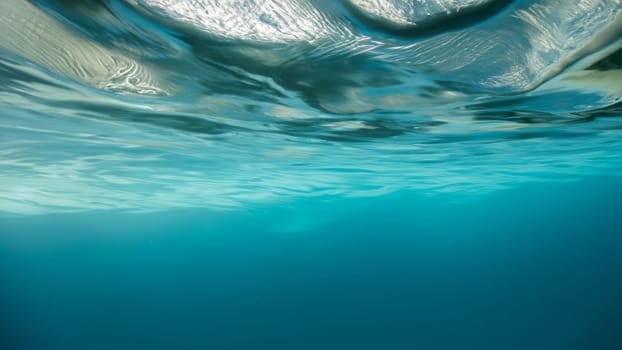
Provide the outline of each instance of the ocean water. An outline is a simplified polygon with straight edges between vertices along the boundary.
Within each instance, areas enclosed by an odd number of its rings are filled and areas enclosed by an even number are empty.
[[[530,349],[563,350],[622,349],[622,15],[621,0],[317,0],[1,0],[0,5],[0,349]]]

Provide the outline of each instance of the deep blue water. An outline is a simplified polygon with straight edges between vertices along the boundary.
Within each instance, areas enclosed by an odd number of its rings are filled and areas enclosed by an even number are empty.
[[[344,0],[340,1],[214,0],[1,0],[0,5],[0,350],[64,349],[622,349],[622,2],[615,0]]]
[[[429,198],[416,191],[363,201],[358,199],[315,199],[225,213],[202,210],[179,210],[156,214],[125,214],[112,212],[5,218],[2,222],[3,235],[0,239],[0,266],[4,338],[10,349],[206,349],[319,349],[617,349],[622,342],[619,319],[622,303],[620,212],[622,189],[620,178],[591,178],[575,183],[563,184],[537,183],[475,199],[452,193]]]

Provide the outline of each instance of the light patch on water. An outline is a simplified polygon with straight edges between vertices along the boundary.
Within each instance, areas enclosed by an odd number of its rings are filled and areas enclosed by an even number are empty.
[[[415,26],[418,24],[427,22],[431,18],[438,20],[438,17],[458,14],[468,8],[472,8],[496,1],[494,0],[419,0],[415,1],[409,0],[348,0],[352,3],[359,9],[369,16],[387,21],[387,25],[398,26]]]

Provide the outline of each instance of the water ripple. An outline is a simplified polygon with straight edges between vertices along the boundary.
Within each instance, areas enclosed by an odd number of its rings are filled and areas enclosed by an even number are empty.
[[[118,1],[4,0],[0,8],[0,110],[0,212],[33,213],[103,209],[152,210],[174,207],[236,208],[257,201],[278,201],[297,196],[373,196],[406,189],[424,190],[431,195],[443,191],[487,192],[528,181],[575,178],[589,174],[621,174],[622,134],[620,39],[620,1],[433,1],[415,2],[393,1],[183,1],[149,0]],[[474,11],[480,14],[457,27],[448,22]],[[432,24],[435,29],[422,35],[399,31]]]

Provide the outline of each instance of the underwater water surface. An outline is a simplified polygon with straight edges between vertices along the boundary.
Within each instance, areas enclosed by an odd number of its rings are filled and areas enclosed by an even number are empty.
[[[622,2],[618,0],[291,0],[1,0],[0,5],[0,349],[622,349],[622,137]]]

